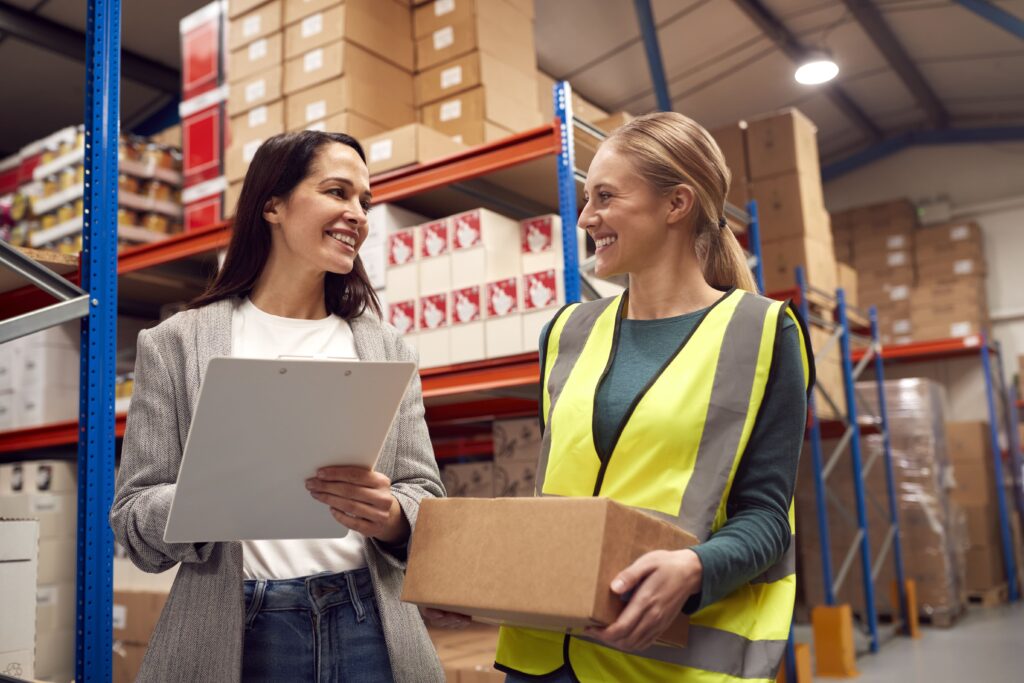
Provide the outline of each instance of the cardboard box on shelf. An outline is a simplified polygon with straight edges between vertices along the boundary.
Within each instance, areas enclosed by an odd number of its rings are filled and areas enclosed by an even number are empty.
[[[39,533],[41,539],[74,539],[77,527],[77,496],[73,493],[63,494],[26,492],[13,494],[0,495],[0,517],[13,518],[28,518],[37,519],[40,525]]]
[[[538,111],[520,107],[514,100],[509,99],[502,90],[488,87],[479,87],[426,106],[420,111],[423,123],[450,136],[461,136],[465,144],[475,145],[488,141],[484,123],[489,122],[510,132],[519,132],[542,124],[542,119]]]
[[[416,121],[416,114],[412,105],[400,100],[379,97],[379,89],[370,82],[348,75],[324,81],[314,86],[286,95],[286,127],[292,130],[303,130],[310,124],[336,114],[348,111],[356,113],[363,117],[388,128],[397,128]],[[297,63],[304,59],[298,58]],[[331,52],[336,52],[332,47]]]
[[[387,236],[386,252],[387,256],[386,281],[386,288],[389,298],[395,303],[414,301],[419,295],[419,276],[418,257],[422,234],[420,230],[411,228],[394,231]],[[415,315],[411,329],[415,330]]]
[[[77,568],[76,557],[77,547],[74,535],[69,537],[39,538],[38,581],[40,585],[58,584],[63,582],[75,580]]]
[[[965,584],[968,591],[985,591],[1006,583],[1005,568],[1001,546],[971,546],[966,554],[966,569]]]
[[[988,330],[988,323],[975,319],[959,319],[950,321],[942,320],[936,320],[932,322],[923,322],[917,319],[913,323],[913,336],[915,341],[922,341],[968,337],[981,334]]]
[[[559,309],[565,305],[564,270],[559,268],[523,274],[521,285],[523,304],[523,339],[524,351],[539,351],[540,337],[544,328],[552,319]]]
[[[633,115],[625,111],[620,111],[605,117],[595,120],[593,125],[609,134],[610,134],[635,118]]]
[[[75,674],[75,661],[76,649],[75,638],[76,628],[66,628],[45,632],[38,632],[36,640],[36,656],[35,677],[47,681],[72,681]]]
[[[810,119],[794,108],[749,120],[746,137],[750,178],[754,180],[760,180],[787,173],[806,173],[820,178],[818,149],[816,137],[817,129]]]
[[[637,510],[604,498],[506,498],[493,500],[455,499],[424,501],[413,537],[402,597],[403,601],[467,614],[480,619],[548,629],[579,629],[586,626],[612,623],[625,605],[609,588],[615,575],[646,552],[655,549],[683,549],[698,542],[691,534]],[[665,644],[685,646],[688,619],[680,615],[663,637]],[[467,572],[466,567],[483,567],[482,572]],[[575,520],[573,525],[564,524],[565,519]]]
[[[839,262],[837,258],[837,283],[838,287],[843,289],[845,294],[847,303],[853,306],[859,306],[858,288],[859,287],[857,270],[845,263]]]
[[[495,461],[494,467],[495,497],[530,497],[535,495],[538,461],[534,460],[511,460]]]
[[[449,497],[474,498],[492,498],[494,494],[494,483],[493,462],[488,461],[484,462],[446,464],[441,469],[441,478]]]
[[[926,282],[930,281],[947,280],[957,278],[973,278],[984,277],[987,271],[985,263],[983,258],[952,258],[922,262],[917,263],[917,273],[920,280]]]
[[[285,128],[289,132],[304,130],[315,130],[323,132],[340,132],[348,134],[360,141],[386,132],[386,127],[355,112],[341,112],[330,116],[326,118],[293,128]]]
[[[225,17],[223,11],[223,4],[218,0],[207,5],[184,17],[179,23],[179,28],[182,62],[182,100],[186,101],[205,92],[215,89],[226,81],[225,55],[229,52],[226,44]]]
[[[972,546],[1000,546],[1000,528],[997,503],[994,497],[982,503],[966,503],[961,501],[959,505],[965,514],[967,529],[967,539]],[[956,469],[954,464],[954,478],[956,475]]]
[[[521,261],[519,255],[520,231],[519,222],[492,211],[480,208],[450,217],[451,263],[451,280],[453,289],[481,285],[487,282],[516,277],[522,272]]]
[[[843,374],[840,358],[841,356],[838,343],[832,342],[827,351],[823,351],[829,342],[832,333],[817,327],[810,327],[811,346],[815,354],[816,386],[820,388],[816,390],[816,406],[818,418],[827,420],[840,419],[846,406],[844,389]],[[822,392],[826,393],[833,403],[825,399]],[[836,404],[834,409],[832,403]]]
[[[731,125],[718,128],[710,132],[717,143],[731,172],[730,188],[727,200],[734,205],[744,210],[750,198],[748,183],[748,164],[746,138],[746,123],[741,121]]]
[[[969,302],[951,302],[928,305],[912,304],[911,317],[915,335],[920,339],[962,337],[980,333],[988,324],[987,316],[976,305]]]
[[[407,338],[411,335],[417,335],[417,325],[418,313],[416,300],[408,300],[406,301],[389,301],[387,308],[388,322],[401,334]]]
[[[407,72],[350,41],[336,41],[293,55],[287,55],[285,63],[284,92],[289,95],[329,80],[346,75],[376,88],[375,99],[386,99],[395,103],[412,106],[414,100],[413,77]],[[381,91],[388,92],[386,97],[381,97]]]
[[[437,30],[456,22],[471,20],[478,14],[486,15],[494,11],[487,6],[501,1],[513,7],[525,17],[531,20],[534,16],[533,9],[533,0],[442,0],[438,2],[416,3],[420,5],[413,10],[413,36],[418,39],[432,34]]]
[[[14,396],[14,423],[21,428],[27,428],[72,421],[77,418],[79,405],[77,387],[69,387],[38,385],[30,385],[20,388]]]
[[[793,289],[796,285],[795,267],[803,266],[808,283],[819,289],[830,291],[835,289],[837,281],[836,263],[834,259],[831,242],[813,237],[798,237],[788,239],[764,241],[762,245],[763,272],[766,292],[775,292]]]
[[[342,0],[284,0],[284,22],[287,27],[311,15],[328,9],[338,4]]]
[[[261,144],[272,136],[284,133],[284,100],[278,100],[269,104],[256,107],[241,115],[232,118],[230,122],[232,141],[227,153],[226,172],[229,182],[239,180],[244,177],[246,168]]]
[[[367,138],[362,141],[367,157],[367,164],[371,175],[430,161],[457,153],[462,150],[463,146],[449,137],[429,127],[419,124],[410,124],[400,128]]]
[[[283,70],[282,66],[276,66],[261,73],[231,84],[228,99],[228,111],[232,117],[242,114],[255,107],[279,100],[283,95]]]
[[[971,222],[959,222],[953,224],[923,228],[917,232],[917,247],[915,256],[918,264],[924,264],[932,262],[952,262],[963,259],[969,259],[979,262],[984,262],[984,253],[981,229],[978,224]]]
[[[138,675],[148,646],[128,643],[119,643],[113,650],[113,683],[134,683]]]
[[[233,18],[243,15],[255,9],[268,2],[268,0],[228,0],[227,5],[227,11],[228,17]]]
[[[521,231],[522,273],[531,273],[564,268],[562,223],[559,214],[548,214],[525,219],[520,222]],[[576,227],[577,240],[576,247],[580,263],[586,258],[586,232]]]
[[[525,353],[525,347],[523,335],[522,294],[520,288],[519,278],[513,277],[502,280],[488,282],[485,289],[486,303],[485,333],[486,357],[490,359]]]
[[[168,596],[167,591],[148,590],[116,589],[113,595],[113,639],[136,644],[147,644],[152,636]]]
[[[226,101],[228,97],[228,90],[225,86],[182,103],[179,108],[182,119],[182,170],[185,187],[192,186],[217,178],[223,173],[228,122],[226,112]]]
[[[913,290],[911,296],[914,305],[928,306],[939,305],[949,302],[955,302],[967,304],[984,313],[988,311],[986,283],[982,277],[974,278],[965,277],[953,279],[929,281],[922,280]]]
[[[287,26],[285,30],[285,58],[290,59],[318,47],[326,46],[343,40],[354,43],[410,74],[414,71],[414,47],[411,32],[411,19],[409,11],[394,2],[382,2],[378,0],[347,0],[343,3],[333,2],[325,5],[315,0],[285,0],[290,5],[304,5],[316,6],[303,16],[292,21],[290,17],[308,10],[294,9],[290,14],[286,4]]]
[[[42,632],[76,628],[76,585],[74,581],[67,581],[57,584],[41,585],[37,586],[36,604],[37,631]]]
[[[419,302],[419,317],[417,334],[420,366],[425,368],[445,366],[452,364],[451,355],[452,346],[451,339],[451,325],[450,296],[447,291],[442,293],[421,295]],[[448,261],[447,256],[429,260]]]
[[[824,203],[820,174],[806,172],[783,174],[750,182],[749,190],[751,196],[758,201],[761,237],[763,241],[778,240],[806,236],[832,241],[827,212],[823,211]]]
[[[529,418],[495,420],[492,424],[492,436],[494,447],[494,458],[496,463],[507,461],[515,461],[536,462],[540,456],[541,443],[543,436],[537,418]]]
[[[237,181],[230,184],[225,194],[224,202],[226,211],[226,215],[233,215],[236,210],[241,191],[243,185],[243,181]]]
[[[249,12],[231,19],[228,28],[228,49],[233,52],[254,41],[280,31],[283,25],[283,5],[282,0],[274,0]]]
[[[38,523],[33,520],[0,519],[0,602],[3,606],[0,615],[0,671],[12,671],[22,678],[35,678],[36,618],[36,596],[38,561]]]
[[[539,109],[545,120],[549,120],[554,116],[553,89],[556,81],[548,75],[541,71],[536,72],[537,93]],[[593,124],[597,121],[608,118],[610,114],[581,96],[574,89],[572,94],[573,114],[584,121]]]
[[[283,60],[283,33],[277,32],[259,39],[231,53],[229,64],[229,75],[232,82],[242,80],[273,67],[281,64]]]
[[[419,295],[446,294],[452,290],[451,222],[448,218],[429,222],[415,228],[420,234],[418,240],[419,249],[417,262],[418,268]]]
[[[416,75],[414,81],[416,105],[420,107],[471,89],[482,86],[500,91],[507,100],[517,102],[519,108],[539,112],[535,75],[522,72],[486,52],[476,50],[451,61],[440,64]]]
[[[404,233],[411,239],[407,243],[407,251],[404,256],[403,263],[411,263],[414,255],[414,246],[415,234],[409,228],[421,224],[427,219],[423,216],[392,204],[384,203],[375,205],[371,208],[368,215],[369,231],[367,237],[362,246],[360,256],[372,284],[379,289],[385,289],[387,285],[387,273],[391,248],[390,237],[397,233]],[[396,287],[395,294],[400,294],[404,299],[415,298],[418,292],[414,281],[412,289],[403,293]],[[395,254],[395,258],[403,256],[400,252]]]
[[[421,72],[465,54],[478,49],[489,53],[525,74],[535,73],[537,69],[534,36],[533,21],[509,3],[498,0],[489,0],[477,5],[475,15],[455,21],[451,21],[424,36],[417,38],[415,43],[416,69]]]

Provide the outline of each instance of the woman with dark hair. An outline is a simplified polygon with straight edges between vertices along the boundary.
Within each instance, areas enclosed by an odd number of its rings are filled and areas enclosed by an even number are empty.
[[[444,496],[425,423],[419,379],[409,389],[375,470],[348,467],[325,468],[305,485],[351,533],[340,539],[257,541],[187,544],[164,543],[163,535],[186,437],[207,363],[214,355],[274,358],[284,355],[343,357],[370,361],[415,360],[395,330],[381,322],[380,306],[357,253],[368,233],[369,177],[361,145],[348,135],[307,131],[272,137],[259,148],[244,179],[225,263],[210,288],[185,311],[139,335],[135,390],[126,429],[110,526],[135,565],[151,573],[181,565],[139,674],[138,681],[443,681],[443,673],[417,610],[399,601],[408,542],[421,499]]]

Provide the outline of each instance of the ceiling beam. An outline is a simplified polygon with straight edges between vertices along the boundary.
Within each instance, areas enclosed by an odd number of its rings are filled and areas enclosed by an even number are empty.
[[[844,4],[870,39],[882,54],[924,111],[930,126],[937,129],[946,128],[949,123],[949,115],[944,106],[907,53],[878,9],[871,0],[843,0]]]
[[[872,145],[837,161],[825,165],[822,169],[822,178],[825,183],[913,146],[996,143],[1001,142],[1024,142],[1024,126],[1009,127],[973,128],[914,131],[895,136],[877,144]]]
[[[86,53],[85,34],[6,3],[0,2],[0,31],[12,37],[73,59],[84,64]],[[122,49],[121,56],[123,77],[163,92],[175,94],[180,92],[181,84],[179,72],[158,62]]]
[[[1014,15],[986,0],[953,0],[958,4],[1007,31],[1019,38],[1024,39],[1024,20]]]
[[[672,105],[663,64],[659,41],[650,0],[634,0],[638,22],[645,49],[658,108],[662,111],[672,111]]]
[[[760,0],[732,0],[737,6],[775,45],[795,63],[799,63],[806,57],[810,50],[764,6]],[[823,94],[873,142],[881,141],[884,136],[883,132],[844,90],[837,84],[827,84],[820,86]]]

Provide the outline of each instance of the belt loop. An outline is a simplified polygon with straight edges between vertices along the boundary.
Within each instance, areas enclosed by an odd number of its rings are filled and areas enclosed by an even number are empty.
[[[262,605],[267,586],[267,579],[256,579],[252,599],[245,618],[245,628],[250,628]]]
[[[362,623],[366,617],[366,611],[359,595],[359,591],[354,571],[348,571],[343,573],[349,593],[351,602],[355,611],[357,622]]]

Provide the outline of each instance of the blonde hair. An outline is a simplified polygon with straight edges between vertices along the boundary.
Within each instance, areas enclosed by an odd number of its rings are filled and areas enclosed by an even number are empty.
[[[720,227],[725,219],[725,207],[731,176],[719,146],[705,129],[690,118],[675,112],[659,112],[637,117],[616,130],[606,142],[630,157],[640,175],[657,189],[667,193],[682,184],[691,187],[696,196],[695,249],[705,280],[716,289],[734,287],[753,292],[757,291],[756,283],[747,263],[746,255],[729,227]]]

